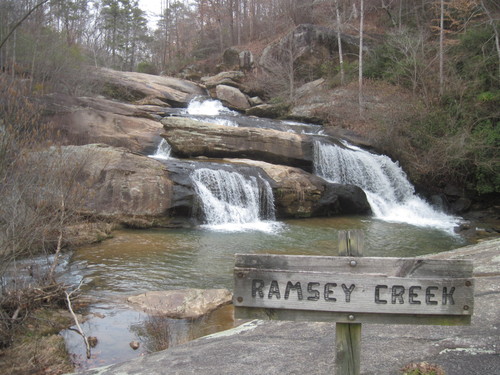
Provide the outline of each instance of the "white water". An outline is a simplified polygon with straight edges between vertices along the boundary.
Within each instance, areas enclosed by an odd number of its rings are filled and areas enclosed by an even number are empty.
[[[349,145],[344,148],[334,145],[315,142],[314,153],[314,166],[316,174],[333,183],[350,184],[361,187],[365,192],[375,217],[386,221],[407,223],[419,226],[429,226],[451,231],[458,223],[458,219],[435,209],[415,194],[414,188],[407,179],[406,175],[399,165],[386,156],[372,154],[359,148]]]
[[[279,225],[275,221],[274,204],[272,190],[268,182],[259,176],[244,176],[240,173],[202,168],[194,171],[191,177],[199,200],[200,207],[204,215],[207,226],[212,229],[228,231],[259,230],[269,232],[275,231]]]
[[[171,154],[171,147],[165,139],[162,139],[154,155],[148,155],[152,158],[162,160],[166,160],[170,158]]]
[[[194,99],[190,101],[186,110],[186,113],[190,115],[204,115],[208,116],[227,115],[235,115],[238,113],[225,107],[219,100],[207,99]]]
[[[194,98],[196,99],[191,100],[186,110],[186,114],[190,115],[193,120],[203,121],[213,123],[218,125],[238,127],[238,124],[227,117],[237,116],[238,113],[229,109],[222,104],[219,100]]]

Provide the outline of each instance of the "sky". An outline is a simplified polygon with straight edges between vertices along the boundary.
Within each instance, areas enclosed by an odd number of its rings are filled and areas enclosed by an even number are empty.
[[[155,15],[159,15],[161,12],[161,6],[162,0],[139,0],[139,5],[140,9],[146,12],[149,21],[148,24],[151,28],[156,26],[156,19]]]

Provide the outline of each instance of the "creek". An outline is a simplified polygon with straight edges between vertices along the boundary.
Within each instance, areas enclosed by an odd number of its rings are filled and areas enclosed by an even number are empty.
[[[88,368],[123,361],[157,349],[179,345],[195,338],[233,327],[232,307],[227,306],[204,318],[193,320],[152,318],[126,304],[126,297],[143,293],[147,291],[190,288],[226,288],[232,291],[232,271],[235,253],[262,253],[316,255],[336,255],[338,250],[337,237],[339,230],[359,229],[365,232],[365,256],[415,256],[449,250],[466,244],[464,239],[452,232],[459,219],[440,212],[415,195],[414,190],[400,167],[385,156],[372,154],[348,144],[335,145],[323,134],[321,126],[259,119],[249,119],[225,108],[217,101],[194,101],[190,107],[170,114],[209,121],[228,126],[264,126],[276,129],[315,135],[317,139],[315,149],[315,173],[332,182],[358,185],[366,192],[374,215],[276,221],[274,217],[271,187],[259,173],[240,174],[227,168],[194,168],[191,176],[201,211],[197,213],[204,225],[188,229],[121,230],[114,233],[114,237],[101,243],[78,248],[68,261],[65,281],[74,285],[83,279],[82,293],[93,301],[88,307],[89,319],[81,325],[86,335],[98,337],[98,344],[92,351],[92,359],[86,360],[82,338],[69,329],[63,332],[68,348],[79,368]],[[171,158],[168,145],[164,141],[152,157],[160,161]],[[133,341],[141,342],[139,349],[133,350],[128,344]]]

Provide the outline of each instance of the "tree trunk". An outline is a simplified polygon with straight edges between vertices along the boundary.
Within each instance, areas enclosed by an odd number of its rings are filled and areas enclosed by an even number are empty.
[[[339,7],[338,0],[335,0],[336,21],[337,25],[336,24],[337,37],[338,47],[339,59],[340,73],[340,77],[341,85],[344,85],[345,81],[344,63],[343,58],[342,44],[341,31],[341,20]]]
[[[495,44],[497,52],[498,58],[498,73],[499,77],[497,78],[500,78],[500,36],[495,20],[491,14],[490,10],[485,6],[484,0],[481,0],[481,5],[489,20],[489,22],[493,29],[495,36]]]
[[[443,94],[444,88],[444,0],[440,0],[440,25],[439,48],[439,94],[440,98]]]
[[[364,29],[364,0],[360,0],[360,15],[359,38],[359,63],[358,86],[358,97],[359,111],[361,117],[363,113],[363,39]]]

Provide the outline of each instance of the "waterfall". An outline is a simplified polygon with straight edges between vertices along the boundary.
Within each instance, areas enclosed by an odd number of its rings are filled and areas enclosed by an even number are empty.
[[[237,122],[233,121],[231,118],[238,116],[238,113],[229,109],[222,104],[219,100],[196,98],[191,100],[186,110],[186,114],[191,118],[196,120],[203,121],[225,126],[238,126]]]
[[[435,209],[415,194],[414,188],[408,180],[406,175],[399,165],[386,156],[373,154],[351,145],[344,147],[323,143],[316,141],[314,147],[314,168],[316,174],[333,183],[350,184],[361,187],[365,192],[375,217],[386,221],[407,223],[419,226],[430,226],[452,231],[453,227],[459,223],[457,219]]]
[[[152,158],[162,160],[166,160],[170,158],[171,151],[171,147],[165,139],[162,139],[155,153],[155,154],[149,156]]]
[[[271,221],[275,220],[274,201],[271,187],[267,181],[258,175],[254,176],[244,176],[240,173],[218,169],[201,168],[194,171],[191,177],[196,191],[201,212],[207,225],[215,229],[232,230],[257,229],[267,231],[272,230],[276,225]]]
[[[203,100],[205,99],[195,98],[189,102],[186,112],[190,115],[198,115],[215,116],[223,114],[235,114],[236,112],[232,111],[225,107],[223,105],[219,100],[209,99]]]

